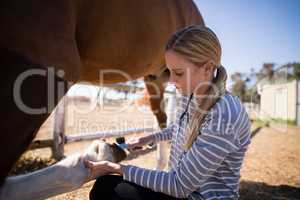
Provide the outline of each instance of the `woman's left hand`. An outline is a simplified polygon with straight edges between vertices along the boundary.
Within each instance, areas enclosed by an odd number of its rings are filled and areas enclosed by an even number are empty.
[[[102,161],[94,162],[89,160],[85,160],[84,162],[86,167],[90,169],[90,174],[88,178],[88,181],[92,180],[104,175],[115,173],[122,175],[123,175],[122,169],[122,165],[108,161]]]

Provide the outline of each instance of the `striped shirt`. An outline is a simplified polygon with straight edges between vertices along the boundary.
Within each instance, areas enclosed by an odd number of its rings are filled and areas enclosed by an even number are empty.
[[[135,166],[128,165],[124,167],[124,172],[123,176],[125,180],[136,183],[141,186],[179,198],[198,199],[238,199],[239,195],[238,191],[239,187],[240,171],[241,167],[247,147],[250,143],[250,128],[251,124],[244,107],[238,97],[233,96],[227,91],[210,110],[206,116],[199,130],[201,132],[194,142],[191,148],[187,151],[183,148],[187,138],[186,128],[188,123],[198,106],[193,96],[181,96],[180,105],[177,109],[175,122],[159,132],[155,133],[156,142],[167,140],[171,140],[171,149],[169,163],[169,169],[167,172],[140,168]]]

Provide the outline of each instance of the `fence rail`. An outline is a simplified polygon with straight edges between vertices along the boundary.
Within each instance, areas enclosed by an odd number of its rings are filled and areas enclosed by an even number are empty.
[[[65,136],[64,135],[63,144],[64,144],[81,141],[91,140],[104,138],[111,137],[123,136],[135,133],[139,133],[152,132],[156,130],[157,129],[151,128],[146,128],[144,129],[140,128],[136,128],[134,129],[123,130],[115,131],[107,131],[91,133],[83,133],[75,135]],[[29,148],[29,149],[34,150],[32,149],[44,148],[53,147],[54,143],[54,139],[46,139],[44,140],[36,140],[32,142]],[[61,143],[61,142],[62,141],[58,142]]]

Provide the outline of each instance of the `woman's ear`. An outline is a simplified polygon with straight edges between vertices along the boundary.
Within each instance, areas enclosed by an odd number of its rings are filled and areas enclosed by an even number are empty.
[[[214,67],[214,62],[210,60],[206,62],[203,67],[204,67],[205,74],[206,72],[207,74],[208,75],[214,72],[215,66]]]

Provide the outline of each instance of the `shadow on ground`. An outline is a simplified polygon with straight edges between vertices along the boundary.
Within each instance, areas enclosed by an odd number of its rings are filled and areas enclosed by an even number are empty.
[[[280,185],[276,186],[267,184],[262,182],[241,181],[240,186],[240,200],[300,200],[300,186],[296,187],[287,185]],[[16,165],[13,171],[12,170],[10,175],[14,175],[27,173],[39,169],[44,168],[56,162],[50,159],[51,160],[45,160],[37,158],[26,158],[20,160]],[[148,153],[155,150],[156,148],[151,149],[147,149],[143,151],[139,152],[139,155]],[[130,160],[136,157],[137,155],[133,154],[126,159]]]
[[[37,170],[42,169],[49,166],[54,164],[56,162],[55,160],[51,158],[47,159],[43,158],[30,156],[25,156],[27,157],[21,157],[17,162],[12,169],[9,174],[9,176],[11,176],[29,173],[29,172],[33,172]]]
[[[259,182],[245,181],[241,181],[240,186],[240,200],[299,200],[300,198],[300,187],[296,187],[285,185],[280,185],[276,186],[265,184],[267,183]]]

